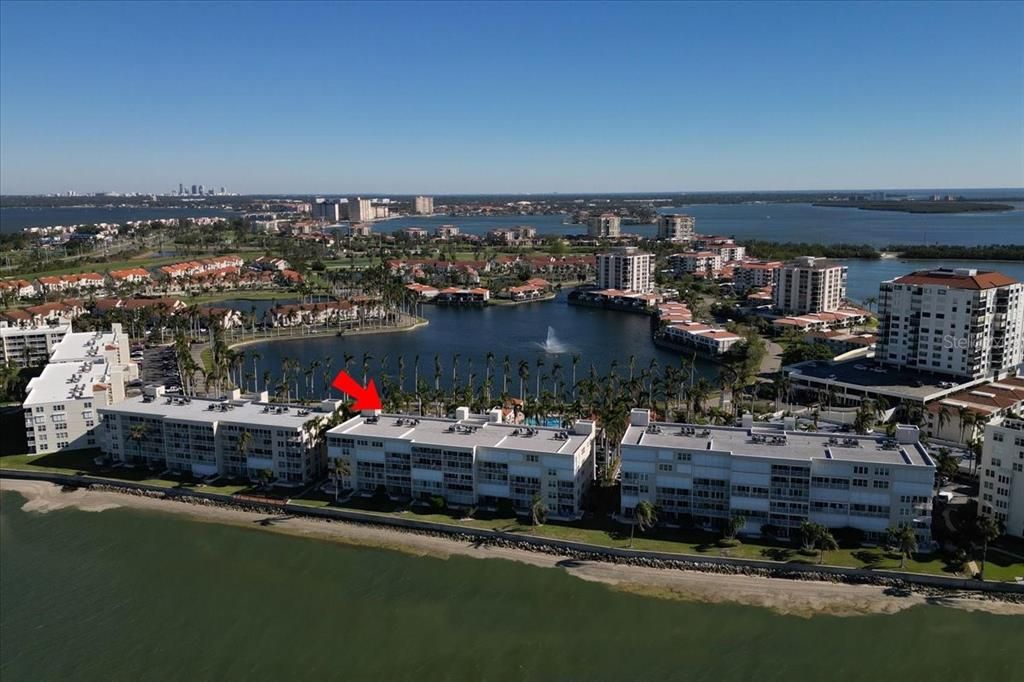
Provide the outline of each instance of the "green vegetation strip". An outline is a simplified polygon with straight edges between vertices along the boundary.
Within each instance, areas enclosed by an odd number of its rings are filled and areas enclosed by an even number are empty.
[[[636,534],[631,540],[629,526],[609,520],[568,524],[551,522],[535,527],[515,517],[478,516],[471,518],[440,512],[408,508],[391,503],[358,498],[338,504],[330,496],[315,491],[289,501],[294,505],[366,513],[390,518],[407,519],[477,530],[485,530],[572,542],[602,547],[677,554],[689,558],[722,557],[784,563],[818,564],[818,552],[805,553],[789,545],[769,542],[743,542],[730,546],[721,546],[718,536],[698,531],[660,529]],[[12,455],[0,457],[0,469],[87,476],[100,480],[121,481],[166,488],[186,488],[209,493],[235,495],[271,496],[279,500],[287,499],[284,493],[265,492],[245,483],[229,482],[218,485],[152,477],[152,472],[138,469],[101,467],[93,463],[97,450],[45,455]],[[949,577],[958,577],[938,554],[917,554],[901,569],[899,557],[880,548],[844,548],[824,553],[824,565],[861,569],[903,571]],[[987,581],[1010,582],[1024,575],[1024,561],[993,546],[989,553],[985,571]]]

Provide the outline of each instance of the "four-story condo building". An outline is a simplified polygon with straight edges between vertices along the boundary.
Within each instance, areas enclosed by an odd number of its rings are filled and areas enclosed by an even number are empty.
[[[529,513],[537,496],[554,518],[571,519],[580,517],[582,500],[595,476],[594,423],[580,420],[567,428],[534,427],[503,423],[501,410],[492,410],[488,415],[472,415],[467,407],[459,407],[454,419],[367,412],[327,431],[328,456],[334,470],[343,472],[341,484],[365,496],[383,492],[394,498],[425,499],[438,496],[454,507],[484,506],[497,507],[509,502],[520,513]]]
[[[704,527],[719,527],[732,516],[742,515],[747,522],[741,532],[760,534],[769,526],[775,535],[794,536],[805,519],[831,528],[852,527],[864,532],[868,539],[882,539],[891,526],[912,525],[921,543],[930,542],[932,500],[935,488],[935,465],[919,438],[916,426],[897,426],[895,437],[819,433],[795,431],[793,424],[753,423],[748,414],[741,427],[731,427],[652,422],[647,409],[633,409],[621,446],[621,514],[628,519],[641,499],[649,501],[659,509],[659,520],[682,522],[689,520]]]

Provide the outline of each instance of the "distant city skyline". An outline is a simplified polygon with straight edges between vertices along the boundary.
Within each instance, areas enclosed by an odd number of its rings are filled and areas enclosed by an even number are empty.
[[[240,194],[422,195],[1011,188],[1024,187],[1024,50],[1018,36],[1024,17],[1023,3],[789,3],[709,4],[625,3],[206,4],[198,14],[173,3],[0,3],[0,194],[119,192],[171,193],[184,178],[205,177]],[[320,26],[348,27],[345,46],[314,39]],[[37,41],[45,26],[46,48]]]

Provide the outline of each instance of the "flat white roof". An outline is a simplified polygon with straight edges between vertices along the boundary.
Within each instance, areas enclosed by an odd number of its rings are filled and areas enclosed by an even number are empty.
[[[33,405],[60,402],[75,399],[87,399],[93,397],[93,385],[99,383],[106,383],[107,379],[108,365],[103,359],[92,362],[82,362],[52,363],[45,366],[41,374],[31,380],[28,385],[28,394],[22,406],[28,407]]]
[[[398,439],[429,446],[471,449],[477,447],[483,447],[552,454],[574,454],[586,442],[588,435],[575,433],[571,430],[547,427],[533,427],[491,422],[480,416],[462,420],[447,418],[423,417],[395,414],[383,414],[375,418],[355,417],[330,430],[328,434],[334,436],[349,436],[368,439],[377,438]]]
[[[177,395],[167,394],[150,398],[146,395],[129,398],[115,404],[100,408],[103,413],[128,414],[179,421],[249,425],[254,427],[299,428],[311,418],[327,416],[327,413],[312,407],[263,403],[246,400],[226,400],[203,398],[187,398]]]
[[[65,333],[71,330],[70,324],[62,324],[64,325],[49,326],[49,325],[25,327],[0,325],[0,336],[5,337],[9,337],[23,335],[28,335],[41,334],[49,332],[56,332]]]
[[[116,345],[118,341],[116,333],[111,332],[72,332],[65,335],[57,345],[55,345],[50,357],[50,363],[58,363],[80,361],[101,357],[104,347],[109,344]]]
[[[653,423],[648,426],[631,425],[624,434],[623,445],[656,448],[727,452],[733,455],[798,461],[820,459],[877,464],[924,466],[934,466],[925,449],[920,443],[898,444],[885,436],[793,431],[786,431],[781,423],[757,423],[751,428],[671,423]]]

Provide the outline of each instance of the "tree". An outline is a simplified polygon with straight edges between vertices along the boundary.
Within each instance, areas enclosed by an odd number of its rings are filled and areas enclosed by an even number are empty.
[[[638,526],[643,533],[657,522],[657,514],[655,506],[649,500],[641,500],[634,509],[632,518],[630,539],[629,546],[632,547],[635,528]]]
[[[343,457],[338,457],[334,460],[333,475],[335,479],[335,501],[338,502],[343,480],[351,474],[351,468],[348,459]]]
[[[975,527],[975,531],[982,544],[982,561],[979,573],[979,579],[984,579],[984,572],[987,559],[987,554],[989,542],[999,537],[1003,531],[999,522],[988,516],[979,515],[976,520]]]
[[[546,520],[548,512],[547,506],[543,501],[539,494],[535,493],[532,498],[530,510],[531,518],[531,524],[534,526],[542,525]]]
[[[953,456],[948,448],[942,447],[937,451],[936,460],[937,468],[940,475],[945,478],[952,479],[959,473],[959,461]]]
[[[741,514],[735,514],[727,520],[723,529],[723,537],[727,540],[733,540],[741,529],[746,525],[746,517]]]
[[[783,352],[781,358],[782,365],[789,365],[810,360],[831,360],[835,354],[828,345],[821,343],[808,343],[805,341],[801,340],[789,345]]]
[[[822,527],[817,539],[817,546],[819,550],[819,564],[823,564],[824,551],[833,551],[839,549],[838,543],[831,532],[826,528]]]
[[[912,526],[905,524],[888,529],[888,544],[900,554],[901,563],[900,568],[905,568],[906,559],[918,550],[917,539],[916,534]]]
[[[275,477],[273,471],[270,469],[264,469],[259,472],[259,480],[266,493],[269,494],[270,489]]]
[[[805,520],[800,523],[799,532],[803,549],[809,552],[814,549],[823,530],[822,525],[807,520]]]
[[[135,443],[136,447],[136,458],[141,461],[142,457],[141,452],[141,443],[146,438],[148,431],[148,427],[144,424],[133,424],[129,430],[129,439]]]

